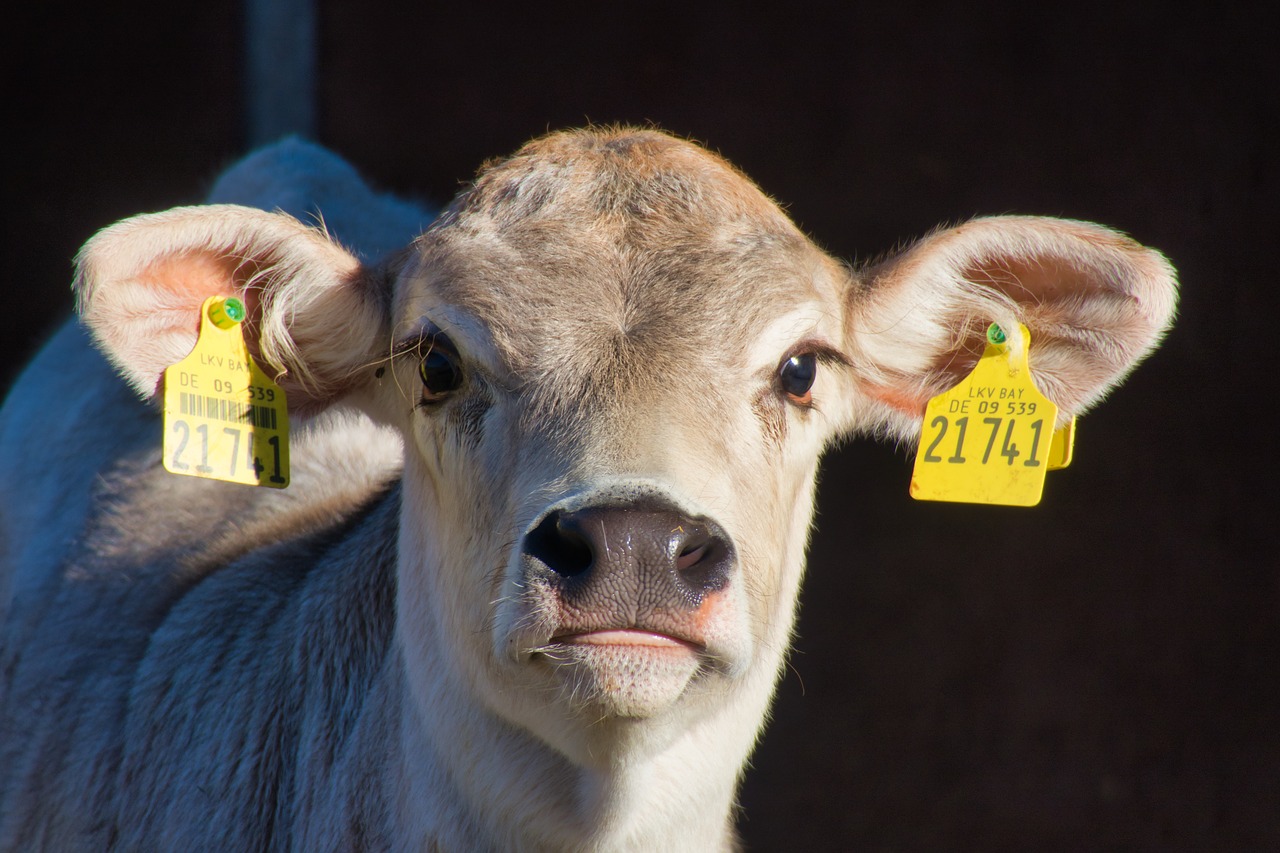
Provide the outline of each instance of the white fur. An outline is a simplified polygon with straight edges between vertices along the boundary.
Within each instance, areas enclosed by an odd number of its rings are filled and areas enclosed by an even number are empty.
[[[734,847],[734,792],[765,718],[790,639],[821,452],[837,436],[857,431],[913,437],[924,400],[970,365],[986,322],[1030,325],[1037,382],[1071,414],[1094,402],[1154,346],[1174,311],[1173,273],[1159,255],[1097,225],[1030,218],[983,219],[932,236],[880,266],[854,273],[816,249],[751,185],[706,152],[655,133],[619,130],[550,137],[484,178],[475,193],[397,257],[427,217],[411,205],[370,192],[342,160],[297,140],[252,156],[217,182],[212,205],[129,219],[100,233],[81,252],[77,288],[85,328],[68,323],[17,381],[0,413],[0,734],[0,849],[716,850]],[[698,651],[636,645],[562,647],[550,642],[572,607],[527,573],[520,542],[541,518],[643,496],[721,526],[737,555],[726,584],[691,610],[660,614],[698,639]],[[160,423],[149,405],[164,368],[190,351],[200,302],[215,291],[245,294],[255,351],[285,381],[298,416],[292,485],[283,493],[170,476],[159,468]],[[418,353],[391,351],[429,327],[445,329],[462,355],[466,384],[444,404],[419,407]],[[800,344],[823,355],[810,409],[788,398],[776,383],[780,362]],[[577,198],[648,191],[642,216],[613,201],[597,224],[567,216]],[[577,173],[554,148],[583,145],[620,172]],[[482,194],[502,180],[502,167],[519,172],[500,215],[486,212]],[[667,229],[647,255],[618,242],[649,226]],[[524,244],[521,229],[546,209],[560,228]],[[327,232],[242,204],[323,218]],[[672,235],[692,235],[685,254],[669,251]],[[88,345],[90,335],[128,385]]]

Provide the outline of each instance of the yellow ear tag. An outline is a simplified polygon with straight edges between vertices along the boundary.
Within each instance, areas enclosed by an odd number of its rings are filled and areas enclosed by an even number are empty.
[[[166,369],[164,376],[163,407],[164,417],[163,466],[172,473],[281,489],[288,485],[289,473],[287,406],[284,391],[259,368],[249,354],[241,326],[246,314],[244,304],[237,298],[212,297],[203,302],[198,340],[192,352],[182,361]]]
[[[1056,459],[1051,455],[1058,407],[1036,389],[1031,377],[1026,356],[1030,348],[1030,332],[1020,324],[1024,342],[1021,358],[1011,357],[1004,332],[993,323],[988,330],[985,352],[970,374],[953,388],[931,399],[927,405],[909,493],[916,499],[1024,506],[1036,505],[1041,499],[1045,476],[1053,460],[1064,466],[1071,460],[1068,441]]]

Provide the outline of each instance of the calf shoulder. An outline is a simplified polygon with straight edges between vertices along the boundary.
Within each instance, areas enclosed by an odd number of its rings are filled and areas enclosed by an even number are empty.
[[[293,812],[316,795],[297,790],[294,780],[311,779],[319,792],[363,725],[388,726],[366,701],[385,667],[394,619],[394,574],[400,442],[361,416],[337,411],[299,426],[293,489],[281,492],[175,476],[160,467],[161,418],[153,406],[139,401],[114,374],[74,320],[62,328],[17,381],[0,412],[0,437],[9,457],[0,469],[0,545],[4,575],[0,642],[0,849],[99,849],[115,841],[133,849],[174,849],[187,832],[204,832],[217,819],[228,850],[250,847],[249,838],[287,838]],[[139,837],[118,838],[119,826],[129,826]]]

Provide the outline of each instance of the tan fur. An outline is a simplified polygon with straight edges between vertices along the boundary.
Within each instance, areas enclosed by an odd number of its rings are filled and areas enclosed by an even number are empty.
[[[0,466],[3,644],[0,690],[0,849],[96,849],[731,850],[736,785],[763,724],[790,639],[821,452],[842,435],[873,432],[913,440],[922,403],[974,363],[986,323],[1029,325],[1035,379],[1069,417],[1097,401],[1154,347],[1173,315],[1175,282],[1162,256],[1098,225],[1027,217],[993,217],[938,232],[874,267],[855,271],[815,247],[761,191],[715,154],[656,131],[610,128],[552,134],[487,167],[427,231],[396,252],[388,235],[413,232],[417,214],[368,192],[341,160],[295,142],[254,156],[219,181],[214,205],[128,219],[93,238],[80,255],[77,285],[84,327],[137,394],[152,397],[163,369],[191,350],[203,297],[237,292],[249,299],[252,348],[286,385],[301,425],[291,489],[280,493],[174,477],[158,468],[158,427],[68,327],[31,366],[0,414],[0,447],[29,447],[40,427],[31,412],[57,404],[65,422],[42,438],[70,449],[57,473],[19,455]],[[598,520],[589,572],[558,568],[560,520]],[[457,389],[425,389],[418,370],[431,354],[456,353]],[[810,355],[818,362],[813,388],[791,395],[781,373],[789,357]],[[233,202],[308,210],[307,187],[329,232]],[[684,526],[713,531],[700,549],[680,550]],[[78,384],[59,365],[88,359]]]

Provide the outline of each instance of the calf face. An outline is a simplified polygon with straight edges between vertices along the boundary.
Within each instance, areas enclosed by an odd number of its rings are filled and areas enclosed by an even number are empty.
[[[749,182],[704,152],[664,136],[554,136],[485,173],[418,242],[398,274],[391,348],[414,355],[383,378],[382,414],[411,436],[405,479],[427,486],[406,496],[414,522],[404,572],[422,577],[430,594],[401,603],[406,649],[448,646],[490,706],[585,763],[616,733],[608,721],[671,717],[680,725],[733,697],[738,684],[757,686],[772,677],[785,646],[809,520],[814,468],[823,443],[839,428],[838,372],[807,383],[820,358],[839,371],[844,270],[823,257]],[[487,626],[489,643],[476,645],[476,626]],[[825,391],[830,414],[812,401]]]
[[[712,811],[727,815],[736,778],[762,723],[789,639],[811,518],[818,457],[836,436],[860,431],[913,440],[926,399],[954,384],[977,360],[986,324],[1032,328],[1035,380],[1069,418],[1096,401],[1157,343],[1175,305],[1172,272],[1161,256],[1099,225],[1015,216],[975,221],[933,235],[878,265],[855,271],[821,252],[752,184],[716,155],[658,132],[618,129],[554,134],[485,169],[424,234],[383,263],[366,264],[328,237],[285,216],[226,205],[183,209],[127,221],[100,234],[83,250],[77,284],[83,318],[105,352],[141,393],[154,395],[163,369],[191,350],[201,303],[210,294],[242,294],[249,306],[249,346],[277,373],[302,419],[333,406],[353,406],[402,435],[404,451],[395,630],[414,713],[429,742],[450,715],[478,714],[527,735],[576,767],[606,769],[678,752],[718,780]]]

